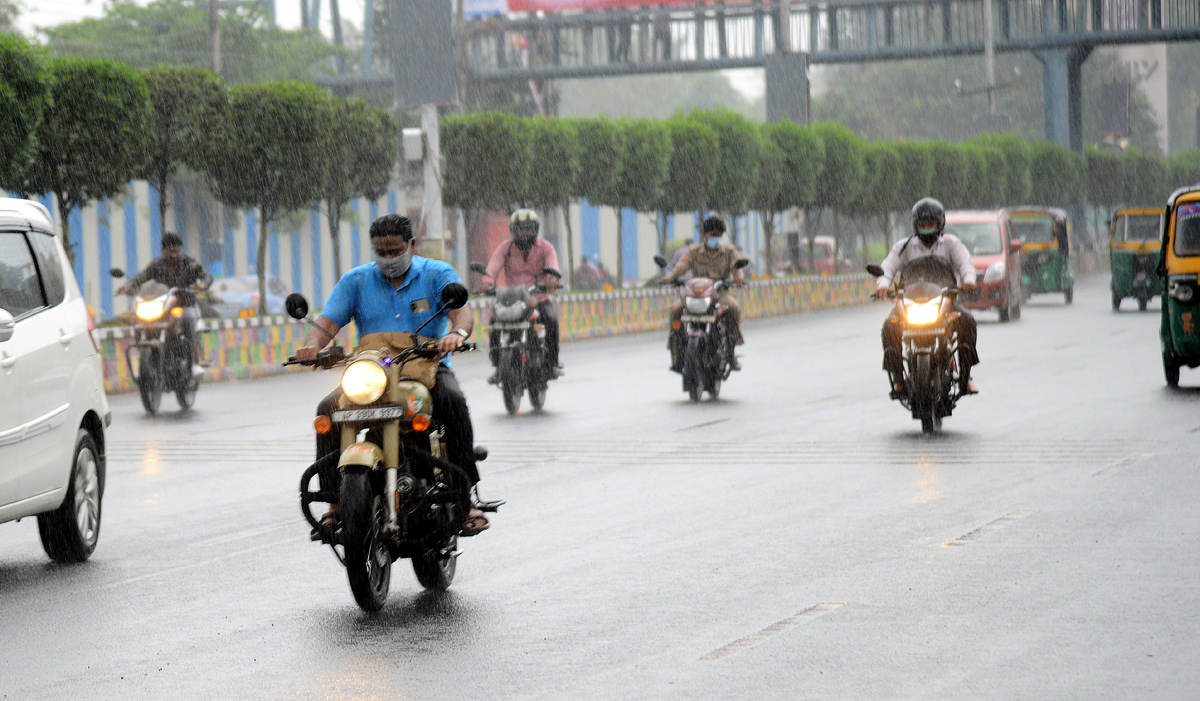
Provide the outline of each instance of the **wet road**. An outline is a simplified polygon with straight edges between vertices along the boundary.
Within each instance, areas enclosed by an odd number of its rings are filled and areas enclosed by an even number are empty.
[[[481,442],[493,451],[483,470],[483,497],[508,499],[489,532],[462,543],[457,580],[446,595],[422,594],[405,561],[396,564],[388,606],[377,616],[359,612],[333,554],[307,540],[294,492],[299,472],[310,459],[312,407],[338,380],[333,372],[204,386],[192,415],[145,418],[135,395],[115,396],[103,529],[98,552],[84,567],[51,567],[41,551],[32,519],[0,528],[0,698],[597,698],[1197,698],[1200,694],[1200,498],[1200,371],[1184,371],[1182,391],[1166,391],[1159,362],[1156,313],[1110,312],[1106,279],[1083,280],[1072,307],[1053,297],[1035,297],[1018,323],[998,324],[994,313],[980,313],[980,396],[966,399],[934,439],[886,396],[878,339],[884,304],[750,323],[741,372],[726,382],[721,401],[690,405],[668,365],[662,336],[647,335],[564,346],[568,375],[551,387],[545,414],[507,417],[482,353],[455,359]]]

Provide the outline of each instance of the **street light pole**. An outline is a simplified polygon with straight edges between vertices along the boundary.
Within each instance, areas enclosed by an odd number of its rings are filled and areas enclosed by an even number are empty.
[[[995,45],[993,11],[992,0],[983,0],[984,21],[985,61],[985,72],[987,99],[987,115],[994,115],[996,110],[995,92],[996,88],[995,77]]]

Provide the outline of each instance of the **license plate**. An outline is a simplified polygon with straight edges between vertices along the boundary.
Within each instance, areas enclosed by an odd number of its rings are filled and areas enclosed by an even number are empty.
[[[684,322],[707,323],[711,323],[715,322],[715,315],[697,315],[685,314],[680,318]]]
[[[340,423],[403,419],[406,415],[405,406],[387,406],[358,409],[339,410],[334,412],[331,417],[333,422]]]

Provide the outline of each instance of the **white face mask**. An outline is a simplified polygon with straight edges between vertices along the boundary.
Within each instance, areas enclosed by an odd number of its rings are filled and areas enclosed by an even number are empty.
[[[721,242],[721,237],[710,237],[706,239],[706,244],[709,249],[719,249]]]
[[[390,258],[381,257],[377,254],[374,255],[374,259],[377,265],[385,277],[390,280],[402,277],[407,273],[411,265],[413,252],[410,248],[407,252],[398,256]]]

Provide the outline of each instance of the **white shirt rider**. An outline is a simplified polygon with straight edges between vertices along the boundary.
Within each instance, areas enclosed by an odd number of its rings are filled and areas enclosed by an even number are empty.
[[[917,259],[930,256],[939,256],[949,261],[954,269],[959,287],[969,290],[976,286],[976,272],[968,249],[956,236],[943,232],[934,242],[932,246],[927,246],[915,235],[897,242],[881,264],[884,274],[877,279],[877,291],[885,291],[890,287],[897,272],[906,264]]]

